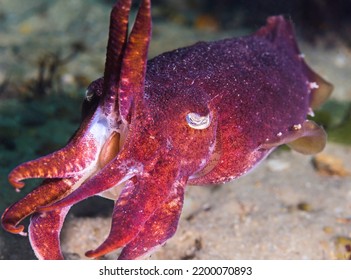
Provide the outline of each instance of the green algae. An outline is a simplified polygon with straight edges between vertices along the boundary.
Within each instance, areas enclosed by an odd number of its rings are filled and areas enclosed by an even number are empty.
[[[330,100],[323,105],[320,110],[316,112],[316,116],[313,118],[316,122],[324,126],[328,134],[328,141],[329,141],[346,145],[351,145],[351,101],[346,101]]]

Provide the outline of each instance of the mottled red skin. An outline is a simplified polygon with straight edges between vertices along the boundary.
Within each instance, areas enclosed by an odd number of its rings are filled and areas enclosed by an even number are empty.
[[[295,148],[303,152],[318,151],[324,146],[325,133],[306,117],[316,99],[316,84],[322,85],[324,81],[308,68],[298,50],[290,23],[280,16],[268,18],[268,24],[251,36],[208,43],[200,43],[160,55],[147,63],[146,58],[151,32],[150,0],[142,0],[138,15],[129,38],[127,28],[131,0],[119,0],[112,11],[104,77],[95,81],[89,86],[87,97],[83,104],[82,124],[65,148],[46,156],[20,165],[10,173],[9,180],[18,190],[24,185],[21,181],[28,178],[47,178],[40,186],[21,200],[8,208],[2,216],[2,226],[9,232],[23,234],[24,227],[18,224],[26,217],[32,215],[29,231],[30,240],[37,257],[43,259],[62,259],[59,236],[65,216],[72,205],[88,197],[99,194],[116,200],[109,237],[96,249],[85,254],[89,257],[97,258],[123,246],[119,259],[139,258],[161,245],[175,233],[183,203],[185,184],[222,183],[231,180],[247,172],[278,145],[295,141]],[[198,127],[187,120],[188,113],[195,113],[210,120],[207,126]]]
[[[145,94],[148,98],[148,106],[154,112],[153,119],[163,118],[163,109],[160,113],[160,108],[172,108],[174,98],[182,101],[179,107],[188,107],[189,99],[199,100],[199,96],[205,95],[203,104],[196,104],[197,110],[202,107],[206,109],[206,104],[211,104],[213,110],[218,117],[218,138],[221,143],[222,153],[226,160],[215,168],[211,175],[191,181],[193,183],[219,183],[227,181],[243,174],[271,150],[259,150],[258,147],[268,139],[275,137],[278,132],[285,134],[296,124],[302,123],[306,118],[310,105],[310,91],[308,87],[309,81],[306,74],[307,68],[294,48],[294,41],[290,39],[284,34],[278,34],[278,38],[263,38],[259,36],[252,36],[207,43],[203,42],[171,52],[165,53],[149,61],[145,87]],[[274,29],[278,25],[285,32],[291,25],[281,17],[270,18],[274,23]],[[178,119],[185,119],[175,112],[171,112],[167,115],[176,114],[175,120],[165,120],[168,124],[176,125]],[[188,150],[186,145],[183,150]]]

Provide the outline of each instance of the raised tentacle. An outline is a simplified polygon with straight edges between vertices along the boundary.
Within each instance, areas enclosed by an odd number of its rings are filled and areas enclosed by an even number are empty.
[[[102,116],[101,112],[92,112],[83,122],[80,128],[75,135],[64,148],[56,152],[38,159],[24,163],[13,170],[9,175],[9,180],[11,184],[17,188],[22,188],[25,184],[19,181],[29,178],[66,178],[71,177],[80,172],[89,166],[96,156],[103,141],[99,141],[98,137],[89,131],[95,125],[99,128],[100,119],[106,123],[106,128],[110,134],[112,126],[106,122]],[[115,107],[118,85],[118,81],[120,77],[121,65],[123,54],[126,44],[126,39],[128,31],[128,18],[131,4],[131,0],[120,0],[114,7],[111,13],[110,31],[107,52],[105,72],[103,82],[103,91],[100,100],[103,104],[98,105],[105,116],[116,117]],[[67,158],[71,159],[69,164],[66,164]]]
[[[104,75],[103,92],[103,97],[101,106],[106,115],[114,114],[118,105],[118,84],[120,79],[121,67],[123,57],[126,45],[128,33],[128,21],[131,4],[131,0],[121,0],[116,3],[111,12],[110,19],[110,24],[107,49]]]
[[[136,97],[140,99],[144,91],[144,84],[147,60],[148,48],[151,36],[151,13],[150,0],[142,0],[135,22],[128,41],[123,59],[118,96],[119,94],[120,108],[120,114],[124,122],[129,122],[132,100]]]
[[[176,231],[183,204],[184,196],[184,189],[186,182],[185,180],[174,183],[172,191],[167,199],[154,213],[144,225],[144,226],[137,236],[129,243],[124,247],[118,259],[135,259],[140,258],[147,254],[150,254],[157,247],[162,245],[173,236]]]
[[[174,182],[178,181],[179,172],[178,169],[179,167],[176,161],[176,157],[172,158],[168,157],[159,160],[155,167],[150,173],[145,173],[141,176],[135,176],[128,181],[117,201],[114,208],[111,229],[108,237],[97,249],[87,252],[85,256],[96,258],[125,245],[131,241],[137,235],[151,215],[160,207],[167,198],[174,187]]]
[[[62,226],[65,218],[70,208],[68,207],[63,208],[52,211],[43,213],[35,213],[31,218],[29,229],[29,239],[32,247],[38,259],[53,260],[58,260],[63,259],[60,244],[60,239],[59,239]]]

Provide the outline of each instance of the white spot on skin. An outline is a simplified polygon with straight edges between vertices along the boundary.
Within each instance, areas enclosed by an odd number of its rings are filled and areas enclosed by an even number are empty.
[[[44,212],[40,214],[40,218],[46,218],[47,214],[47,213]]]
[[[319,87],[319,85],[315,82],[311,82],[309,83],[309,87],[312,91],[312,89],[318,89]]]
[[[166,143],[167,150],[171,150],[173,147],[171,139],[167,138]]]
[[[76,163],[75,166],[77,170],[82,170],[83,168],[80,164]]]
[[[122,78],[122,82],[125,83],[129,83],[129,78]]]
[[[311,107],[309,107],[308,111],[308,115],[310,115],[312,117],[316,116],[315,115]]]
[[[278,132],[280,133],[277,133],[277,137],[281,137],[282,136],[282,132]]]
[[[293,130],[299,130],[303,127],[302,126],[301,124],[296,124],[294,125],[293,126]]]

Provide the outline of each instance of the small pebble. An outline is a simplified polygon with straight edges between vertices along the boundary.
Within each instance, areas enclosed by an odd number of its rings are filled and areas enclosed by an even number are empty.
[[[335,231],[334,230],[333,228],[329,226],[325,226],[323,229],[323,231],[327,234],[331,234]]]
[[[301,202],[297,204],[297,209],[301,211],[310,212],[314,209],[312,208],[311,204],[305,202]]]
[[[341,159],[331,155],[323,153],[317,155],[313,158],[313,162],[314,166],[319,173],[323,175],[332,176],[337,176],[344,177],[350,175],[349,171],[345,169],[344,164]]]

